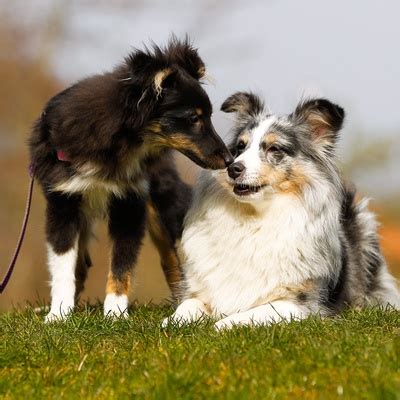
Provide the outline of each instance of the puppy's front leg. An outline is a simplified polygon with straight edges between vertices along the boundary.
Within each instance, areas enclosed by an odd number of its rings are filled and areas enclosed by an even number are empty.
[[[229,329],[237,325],[267,325],[284,321],[290,322],[292,320],[297,320],[305,318],[309,314],[309,310],[296,304],[292,301],[280,300],[253,308],[247,311],[233,314],[219,321],[215,325],[216,330]]]
[[[78,246],[80,230],[80,211],[81,197],[76,195],[67,195],[56,192],[46,192],[47,207],[46,212],[46,233],[48,253],[48,264],[51,277],[50,281],[51,289],[51,305],[50,310],[45,319],[46,323],[64,319],[71,312],[74,307],[75,294],[76,290],[75,279],[75,271],[78,258]]]
[[[164,328],[171,323],[175,325],[184,325],[198,320],[204,316],[210,315],[209,311],[204,303],[198,299],[194,298],[190,298],[183,301],[177,308],[173,315],[169,317],[164,319],[162,323],[162,327]]]
[[[128,313],[128,295],[130,290],[132,269],[136,263],[143,238],[145,230],[145,201],[135,193],[129,193],[123,198],[112,197],[109,206],[109,233],[112,243],[111,267],[109,272],[106,290],[106,298],[104,304],[104,315],[112,317],[127,317]]]

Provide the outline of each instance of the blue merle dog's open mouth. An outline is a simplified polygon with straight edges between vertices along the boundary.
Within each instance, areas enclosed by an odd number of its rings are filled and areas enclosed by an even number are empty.
[[[239,184],[235,184],[233,190],[235,194],[240,196],[244,196],[252,194],[259,192],[262,188],[266,186],[267,185],[255,185]]]

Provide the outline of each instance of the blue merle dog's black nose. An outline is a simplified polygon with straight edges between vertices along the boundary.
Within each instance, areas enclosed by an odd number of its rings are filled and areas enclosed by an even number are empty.
[[[237,179],[242,173],[245,169],[245,165],[243,163],[239,162],[234,162],[227,168],[229,177],[233,179]]]

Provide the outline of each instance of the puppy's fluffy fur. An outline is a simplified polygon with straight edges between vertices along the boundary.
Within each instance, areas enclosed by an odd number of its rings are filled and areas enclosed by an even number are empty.
[[[107,217],[112,246],[111,265],[104,308],[105,314],[126,315],[132,268],[136,262],[146,225],[146,214],[150,233],[160,252],[165,273],[172,291],[181,277],[174,243],[180,238],[182,221],[191,197],[190,190],[178,177],[168,149],[176,149],[204,168],[223,168],[232,161],[232,157],[215,131],[211,122],[212,108],[209,99],[199,82],[205,73],[205,67],[196,50],[187,41],[181,42],[173,38],[166,48],[154,47],[150,50],[137,50],[130,54],[121,65],[110,72],[84,79],[52,98],[47,104],[30,137],[31,160],[47,201],[47,216],[46,227],[52,301],[48,321],[66,316],[73,308],[75,299],[83,288],[90,261],[87,245],[93,219],[99,217]]]
[[[356,201],[354,191],[345,187],[336,167],[335,148],[344,117],[343,109],[322,98],[302,102],[291,115],[283,117],[270,115],[259,98],[249,93],[236,93],[223,103],[222,111],[236,113],[237,120],[230,146],[236,160],[223,172],[203,172],[195,191],[194,202],[186,217],[181,246],[185,279],[184,300],[173,315],[172,320],[182,323],[195,320],[204,315],[213,315],[222,319],[216,323],[216,328],[228,328],[236,324],[266,324],[283,320],[304,318],[311,313],[318,313],[324,316],[339,312],[348,306],[391,305],[400,309],[400,296],[393,277],[389,273],[380,249],[375,217],[367,208],[367,200]]]

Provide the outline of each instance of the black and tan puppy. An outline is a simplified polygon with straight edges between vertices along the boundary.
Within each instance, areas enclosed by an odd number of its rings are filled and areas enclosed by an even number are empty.
[[[126,58],[124,63],[110,72],[84,79],[57,95],[48,102],[30,137],[31,160],[47,201],[46,224],[49,269],[51,276],[51,309],[45,320],[50,321],[63,318],[73,309],[75,300],[83,287],[90,261],[87,246],[93,218],[106,217],[112,246],[111,264],[104,306],[105,315],[126,316],[132,268],[136,262],[144,233],[147,219],[150,233],[160,252],[165,275],[172,291],[180,276],[180,270],[175,251],[175,241],[180,238],[182,221],[191,196],[190,189],[178,178],[169,150],[177,149],[203,168],[220,169],[232,163],[232,157],[215,131],[211,121],[212,108],[209,99],[199,82],[205,73],[205,67],[197,52],[187,41],[181,42],[173,38],[165,49],[153,46],[152,50],[135,51]]]

